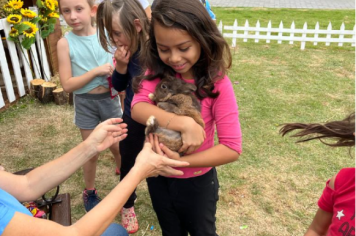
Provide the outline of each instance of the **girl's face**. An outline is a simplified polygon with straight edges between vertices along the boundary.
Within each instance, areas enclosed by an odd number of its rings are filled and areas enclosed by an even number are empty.
[[[184,79],[193,79],[193,67],[199,59],[201,53],[201,49],[200,44],[189,35],[187,31],[182,30],[173,28],[164,27],[157,23],[155,23],[154,28],[154,33],[157,45],[157,49],[159,54],[160,59],[167,65],[171,67],[176,72],[181,74]]]
[[[75,0],[77,1],[69,0],[60,0],[60,4],[61,12],[67,24],[73,28],[73,31],[79,31],[86,28],[86,27],[91,26],[91,18],[95,16],[95,12],[89,4],[87,0]]]
[[[126,36],[123,31],[121,26],[120,21],[118,14],[114,14],[113,16],[112,23],[112,39],[117,47],[121,47],[130,48],[131,43],[130,42],[130,41]]]

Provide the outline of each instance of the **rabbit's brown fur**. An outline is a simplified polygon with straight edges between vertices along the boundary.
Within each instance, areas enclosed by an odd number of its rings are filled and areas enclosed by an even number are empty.
[[[200,103],[193,93],[196,89],[196,86],[174,77],[166,77],[161,80],[157,85],[154,94],[150,94],[149,96],[152,101],[155,101],[158,107],[168,112],[175,113],[176,115],[189,116],[193,118],[196,122],[204,128],[205,125],[200,113],[201,109]],[[147,121],[147,126],[145,131],[146,135],[153,133],[159,137],[159,141],[164,144],[170,149],[174,151],[178,151],[182,145],[182,141],[181,137],[180,132],[175,131],[164,128],[159,126],[154,116],[151,116]]]

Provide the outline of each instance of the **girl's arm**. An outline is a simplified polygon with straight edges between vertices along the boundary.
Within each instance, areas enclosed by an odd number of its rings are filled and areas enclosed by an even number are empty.
[[[326,234],[331,223],[333,214],[330,212],[325,211],[320,208],[319,207],[314,218],[306,233],[305,232],[305,236],[317,236],[326,235]],[[334,190],[334,186],[336,177],[338,175],[336,175],[331,178],[329,182],[328,187]]]
[[[183,145],[179,152],[183,152],[190,153],[194,151],[199,148],[204,141],[205,137],[205,132],[203,128],[194,121],[191,117],[183,116],[179,116],[165,111],[161,109],[156,106],[146,102],[137,102],[133,107],[131,111],[131,115],[134,120],[141,124],[145,125],[148,118],[152,115],[157,119],[158,123],[161,127],[165,127],[169,126],[169,129],[181,132],[183,143]]]
[[[66,92],[72,92],[83,87],[97,76],[106,76],[104,75],[110,76],[113,71],[113,67],[108,63],[93,69],[80,76],[73,77],[72,74],[71,64],[68,41],[64,38],[63,38],[58,41],[57,48],[58,57],[59,73],[60,80],[63,88]]]
[[[36,199],[49,190],[60,184],[75,172],[79,168],[95,155],[109,147],[113,144],[118,142],[125,138],[127,130],[126,128],[127,124],[117,124],[123,121],[119,118],[113,118],[101,123],[97,127],[87,139],[64,155],[31,171],[25,175],[16,175],[3,171],[0,172],[0,187],[12,195],[20,201],[28,201]]]
[[[3,236],[16,235],[42,236],[49,235],[59,236],[62,235],[69,235],[73,236],[80,235],[86,236],[97,235],[101,235],[114,219],[122,208],[128,198],[139,183],[144,179],[148,177],[161,175],[165,176],[174,175],[181,175],[182,172],[174,169],[171,167],[183,167],[188,165],[188,163],[172,160],[162,156],[158,155],[152,151],[152,146],[148,143],[146,143],[143,149],[137,157],[135,165],[128,174],[99,204],[74,224],[68,227],[63,226],[51,221],[40,219],[19,213],[16,213],[4,231]]]

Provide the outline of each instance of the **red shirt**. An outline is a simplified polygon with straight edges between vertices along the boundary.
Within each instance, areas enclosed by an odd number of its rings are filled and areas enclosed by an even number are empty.
[[[329,227],[327,236],[335,236],[339,235],[346,236],[355,236],[355,168],[344,168],[337,174],[334,185],[334,190],[329,187],[330,180],[326,182],[326,186],[321,197],[318,202],[319,207],[323,210],[329,212],[333,214],[331,225]]]

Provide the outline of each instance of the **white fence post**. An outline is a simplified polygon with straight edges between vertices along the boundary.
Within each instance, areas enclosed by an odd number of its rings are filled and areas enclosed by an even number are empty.
[[[343,33],[345,29],[345,26],[343,22],[340,28],[340,34],[339,38],[341,42],[338,43],[338,46],[343,46],[342,39],[344,38],[344,34]]]
[[[266,39],[266,43],[270,43],[271,30],[272,26],[271,25],[271,21],[268,22],[267,30]]]
[[[302,51],[303,49],[304,51],[306,42],[305,39],[306,41],[307,29],[307,23],[305,22],[303,27],[303,31],[304,31],[302,35],[301,48]]]
[[[6,40],[12,63],[15,76],[17,85],[18,93],[21,97],[25,95],[25,91],[23,81],[22,73],[21,73],[19,60],[16,49],[15,43],[11,41],[6,38]],[[6,19],[2,19],[5,35],[9,35],[10,30],[10,26]]]
[[[248,30],[247,29],[249,26],[248,20],[246,20],[245,25],[244,35],[245,37],[243,40],[243,42],[247,42],[247,37],[245,36],[248,36]]]
[[[281,21],[279,25],[279,30],[280,30],[278,34],[278,39],[279,37],[278,44],[281,44],[282,42],[282,40],[281,40],[283,36],[283,31],[282,33],[283,29],[283,22]]]
[[[236,46],[236,40],[237,30],[233,30],[233,33],[232,46],[234,49]],[[238,24],[237,20],[235,19],[233,26],[235,28],[237,28]]]
[[[351,45],[354,47],[355,45],[355,37],[356,31],[355,26],[354,24],[353,30],[352,43]]]
[[[223,27],[222,20],[220,20],[218,27],[218,29],[221,35],[223,34]]]
[[[329,24],[327,28],[328,34],[327,32],[326,39],[331,39],[331,34],[332,26],[330,21]],[[326,41],[326,44],[324,45],[329,46],[330,45],[330,41]]]
[[[294,35],[295,25],[294,20],[291,25],[291,31],[290,35],[291,39],[289,42],[289,44],[293,44],[294,42],[293,41]]]
[[[256,24],[256,28],[255,37],[256,35],[255,43],[258,43],[259,42],[259,38],[258,35],[259,37],[260,24],[259,19]]]
[[[319,24],[317,21],[315,28],[315,30],[314,39],[318,39],[318,35],[319,36],[317,32],[318,32],[319,28]],[[313,44],[316,45],[319,43],[316,41],[315,40]]]
[[[5,86],[6,92],[9,102],[12,102],[16,100],[15,93],[14,95],[14,90],[12,84],[11,77],[8,66],[7,60],[5,56],[5,53],[3,45],[2,40],[0,40],[0,55],[4,55],[2,56],[0,56],[0,66]],[[5,104],[0,88],[0,108],[4,107],[6,105]],[[3,23],[4,21],[0,19],[0,30],[4,29],[3,28]]]

